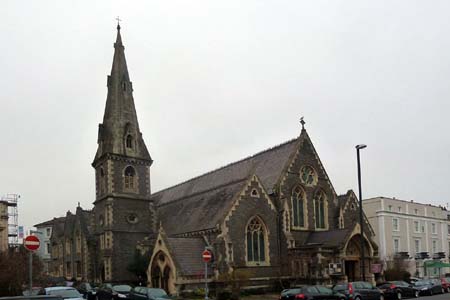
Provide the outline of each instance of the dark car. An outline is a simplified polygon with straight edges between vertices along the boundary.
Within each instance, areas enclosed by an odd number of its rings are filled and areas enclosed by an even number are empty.
[[[0,300],[62,300],[64,299],[60,296],[52,295],[33,295],[31,296],[20,296],[4,297],[0,297]]]
[[[97,290],[96,293],[96,300],[118,300],[129,299],[128,297],[131,291],[132,287],[128,285],[120,284],[103,283]]]
[[[88,300],[95,300],[96,293],[96,289],[89,283],[85,282],[81,283],[75,288],[84,296],[82,297]]]
[[[310,300],[314,299],[315,300],[345,300],[345,296],[342,294],[334,291],[330,289],[323,286],[305,286],[299,288],[283,290],[279,299],[282,300],[292,300],[297,299]]]
[[[435,279],[423,279],[414,283],[414,287],[419,290],[420,295],[430,295],[444,293],[444,290],[440,281],[441,280]]]
[[[404,281],[389,281],[391,282],[386,282],[378,286],[379,289],[383,292],[385,299],[394,299],[401,300],[402,298],[415,297],[415,298],[419,297],[419,290],[412,285],[411,285]]]
[[[132,289],[129,295],[129,298],[133,300],[158,300],[171,299],[163,289],[155,288],[151,288],[139,286]]]
[[[360,282],[353,282],[338,284],[333,287],[334,291],[344,294],[347,300],[384,300],[384,296],[380,289],[379,289],[368,282],[358,281]]]

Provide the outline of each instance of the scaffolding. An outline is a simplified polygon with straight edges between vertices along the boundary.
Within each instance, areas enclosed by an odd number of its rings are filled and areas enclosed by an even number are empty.
[[[5,196],[1,196],[1,201],[6,201],[8,206],[8,242],[10,246],[15,246],[19,244],[18,229],[18,200],[21,196],[17,194],[8,194]]]

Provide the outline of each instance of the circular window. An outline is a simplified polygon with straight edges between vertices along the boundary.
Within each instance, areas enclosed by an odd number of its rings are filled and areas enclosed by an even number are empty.
[[[317,175],[315,171],[312,167],[308,166],[303,166],[300,171],[300,176],[301,182],[307,185],[311,186],[316,184],[317,182]]]
[[[127,222],[131,224],[135,224],[139,221],[137,215],[133,213],[131,215],[130,213],[127,217]]]

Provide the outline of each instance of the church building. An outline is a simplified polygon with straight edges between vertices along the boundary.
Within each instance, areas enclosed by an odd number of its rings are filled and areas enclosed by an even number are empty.
[[[70,275],[80,280],[118,282],[137,280],[127,269],[137,248],[150,259],[147,270],[148,286],[164,288],[173,295],[183,290],[202,287],[205,269],[201,256],[204,249],[210,249],[214,259],[208,266],[208,279],[213,287],[224,285],[231,274],[240,274],[248,286],[269,287],[281,280],[288,282],[330,282],[360,279],[360,230],[357,198],[352,190],[342,195],[337,194],[306,130],[303,121],[299,136],[266,150],[158,192],[152,193],[150,187],[150,168],[153,161],[145,144],[140,130],[134,103],[133,88],[128,72],[120,30],[118,25],[111,75],[107,78],[108,91],[103,121],[98,128],[98,148],[92,165],[95,169],[96,197],[92,211],[78,208],[77,212],[59,220],[51,238],[52,250],[58,251],[53,258],[53,275],[65,276]],[[371,278],[370,265],[376,261],[379,250],[373,239],[374,232],[365,218],[364,230],[366,278]]]

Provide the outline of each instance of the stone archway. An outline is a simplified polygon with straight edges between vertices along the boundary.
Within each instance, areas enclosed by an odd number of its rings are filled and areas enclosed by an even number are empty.
[[[344,249],[344,270],[348,281],[356,281],[361,279],[361,234],[354,234],[348,241]],[[369,278],[370,263],[373,255],[373,249],[366,237],[365,236],[363,240],[364,246],[364,252],[365,256],[364,265],[364,272],[366,276],[366,279]]]
[[[164,289],[167,293],[173,293],[175,285],[175,278],[173,272],[174,269],[171,263],[171,261],[166,254],[162,251],[158,251],[153,258],[150,271],[151,273],[151,283],[152,287],[156,288],[160,288]]]

